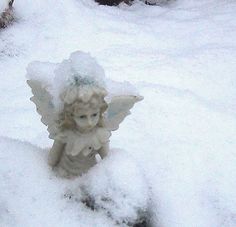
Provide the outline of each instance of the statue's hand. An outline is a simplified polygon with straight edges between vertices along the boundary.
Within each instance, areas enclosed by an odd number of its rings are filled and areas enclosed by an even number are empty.
[[[90,157],[94,155],[94,148],[93,150],[92,146],[88,146],[90,147],[86,147],[82,152],[83,155],[86,156],[90,156]]]

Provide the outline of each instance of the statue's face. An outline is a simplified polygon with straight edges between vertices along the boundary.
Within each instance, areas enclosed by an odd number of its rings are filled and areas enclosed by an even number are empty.
[[[88,132],[92,129],[98,124],[100,116],[100,109],[98,108],[91,108],[89,109],[81,109],[77,110],[73,117],[74,120],[76,124],[78,130],[83,133],[86,132]]]

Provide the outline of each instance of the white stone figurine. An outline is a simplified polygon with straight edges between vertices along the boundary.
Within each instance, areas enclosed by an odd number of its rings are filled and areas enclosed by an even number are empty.
[[[103,85],[102,79],[99,75],[104,73],[100,67],[90,55],[82,52],[76,52],[71,55],[70,60],[66,60],[59,64],[54,64],[56,77],[54,79],[62,81],[60,85],[54,86],[49,83],[53,83],[51,78],[47,79],[41,77],[37,75],[40,67],[49,63],[34,62],[28,68],[28,77],[27,84],[31,87],[33,95],[31,99],[36,105],[38,113],[42,116],[41,121],[48,127],[49,137],[55,141],[49,153],[49,165],[53,167],[60,176],[69,178],[79,176],[87,171],[96,164],[96,155],[98,154],[103,159],[107,154],[109,150],[109,139],[111,135],[111,131],[118,129],[119,125],[129,113],[134,104],[143,98],[137,95],[123,95],[113,96],[108,103],[105,99],[107,92]],[[97,68],[92,72],[90,67]],[[84,62],[88,66],[83,66]],[[43,75],[44,68],[41,73]]]

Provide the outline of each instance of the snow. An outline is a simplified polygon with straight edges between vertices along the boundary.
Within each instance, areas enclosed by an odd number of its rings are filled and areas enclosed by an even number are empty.
[[[2,13],[8,6],[8,0],[1,0],[0,3],[0,13]]]
[[[114,177],[123,178],[114,181],[118,183],[114,188],[111,187],[109,192],[103,195],[112,195],[114,200],[119,202],[123,209],[126,199],[122,197],[132,192],[126,205],[126,210],[120,209],[118,215],[122,216],[126,211],[130,212],[135,205],[146,205],[144,196],[147,191],[134,161],[130,158],[127,159],[127,154],[120,152],[113,152],[104,162],[104,166],[97,165],[88,176],[88,180],[74,181],[56,178],[47,164],[47,159],[46,152],[40,148],[29,143],[2,137],[0,138],[1,146],[1,160],[4,160],[4,164],[0,166],[1,173],[0,178],[1,185],[0,208],[1,226],[44,226],[46,227],[57,226],[61,227],[66,226],[100,226],[109,227],[115,224],[101,212],[96,213],[90,209],[86,208],[84,204],[76,201],[77,198],[70,198],[69,195],[73,192],[78,191],[78,184],[86,184],[88,190],[94,190],[96,185],[99,187],[95,191],[97,196],[105,190],[110,189],[106,187]],[[139,190],[137,192],[130,186],[127,191],[127,186],[131,182],[137,184]],[[121,173],[118,167],[131,168]],[[116,162],[119,166],[114,165]],[[112,204],[108,204],[112,208]]]
[[[136,214],[135,207],[147,208],[153,226],[184,227],[232,227],[236,226],[236,107],[236,61],[236,21],[235,17],[236,3],[232,0],[223,1],[209,0],[177,0],[167,6],[148,6],[136,0],[132,6],[122,4],[118,7],[100,6],[91,0],[69,0],[65,1],[47,0],[23,0],[13,2],[18,21],[0,32],[0,94],[1,98],[0,111],[0,146],[0,226],[115,226],[115,220],[122,220],[124,211],[132,220]],[[106,76],[110,79],[122,83],[128,81],[135,85],[136,89],[145,98],[132,109],[132,113],[112,136],[111,147],[119,147],[121,151],[113,149],[108,158],[102,161],[86,175],[73,181],[56,178],[46,163],[47,153],[51,143],[45,128],[29,99],[32,95],[25,78],[27,65],[33,61],[58,63],[69,57],[71,53],[79,50],[91,54],[104,69]],[[105,210],[92,211],[76,198],[67,196],[67,192],[80,197],[79,185],[86,185],[88,191],[99,198],[106,188],[115,205],[105,204],[98,200],[98,206],[108,206],[114,219],[108,217]],[[121,203],[127,205],[124,209],[118,209]],[[46,67],[45,73],[51,74]]]

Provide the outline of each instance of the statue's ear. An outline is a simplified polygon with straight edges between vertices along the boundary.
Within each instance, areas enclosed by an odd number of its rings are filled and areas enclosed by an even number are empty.
[[[65,99],[65,94],[66,96],[65,92],[62,92],[59,96],[60,99],[63,100]]]

